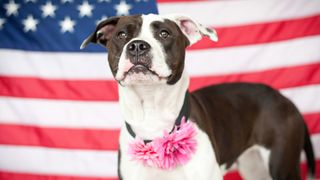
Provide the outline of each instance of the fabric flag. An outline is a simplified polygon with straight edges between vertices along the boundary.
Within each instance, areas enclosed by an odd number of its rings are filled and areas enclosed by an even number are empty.
[[[213,84],[244,81],[265,83],[279,90],[294,102],[303,115],[310,131],[318,164],[317,173],[320,174],[320,0],[270,0],[266,1],[244,0],[158,0],[157,4],[153,0],[0,0],[0,180],[31,180],[35,179],[80,180],[117,180],[117,155],[119,130],[123,123],[118,102],[117,84],[114,80],[108,66],[106,49],[98,46],[90,45],[84,50],[79,49],[82,40],[94,30],[97,23],[104,18],[118,15],[158,13],[162,14],[175,13],[186,13],[204,25],[217,29],[219,43],[212,43],[206,38],[188,49],[186,56],[186,68],[191,77],[190,91]],[[225,175],[226,180],[236,180],[241,179],[235,168]],[[306,171],[305,158],[302,152],[301,165],[304,175]]]

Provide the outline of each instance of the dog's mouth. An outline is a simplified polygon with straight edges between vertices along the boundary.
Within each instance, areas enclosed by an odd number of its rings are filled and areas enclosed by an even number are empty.
[[[157,73],[153,71],[149,68],[142,64],[138,64],[133,66],[127,71],[127,74],[134,73],[142,73],[144,74],[151,73],[155,75],[159,75]]]
[[[128,71],[124,73],[124,78],[125,80],[126,76],[137,74],[141,74],[140,73],[144,75],[152,75],[156,76],[160,78],[162,78],[159,74],[152,70],[148,67],[142,64],[138,64],[133,66],[128,70]]]
[[[141,64],[135,64],[137,65],[133,65],[128,71],[124,72],[123,77],[120,81],[117,81],[122,85],[128,85],[133,84],[137,85],[140,84],[144,85],[151,84],[159,83],[163,83],[167,81],[168,77],[163,77],[160,75],[155,71],[145,65]]]

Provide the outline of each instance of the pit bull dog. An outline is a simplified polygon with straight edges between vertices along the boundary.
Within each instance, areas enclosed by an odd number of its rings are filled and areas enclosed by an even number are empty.
[[[266,179],[283,180],[300,180],[300,152],[305,150],[310,172],[314,175],[315,169],[315,163],[313,151],[308,131],[301,115],[293,103],[271,87],[262,84],[242,83],[235,83],[223,84],[206,87],[190,93],[188,92],[189,78],[185,69],[185,49],[205,36],[214,41],[218,40],[216,31],[204,27],[191,18],[182,14],[162,15],[149,14],[117,17],[113,17],[100,22],[93,33],[85,39],[81,47],[82,49],[90,43],[97,43],[107,48],[109,65],[115,79],[119,85],[119,101],[125,122],[120,134],[118,172],[119,178],[125,180],[222,180],[224,172],[233,164],[237,164],[241,175],[248,180],[262,180]]]

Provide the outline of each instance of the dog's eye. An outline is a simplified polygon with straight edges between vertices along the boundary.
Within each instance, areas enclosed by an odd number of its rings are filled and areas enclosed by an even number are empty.
[[[123,39],[127,38],[127,34],[123,31],[120,31],[117,35],[117,36],[119,39]]]
[[[169,32],[165,30],[161,30],[159,34],[159,36],[164,39],[165,39],[169,36]]]

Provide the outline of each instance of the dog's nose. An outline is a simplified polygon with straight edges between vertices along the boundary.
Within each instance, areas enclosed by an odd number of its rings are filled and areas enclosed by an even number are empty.
[[[151,46],[146,42],[141,40],[134,40],[136,41],[132,41],[129,45],[128,43],[127,50],[131,55],[142,55],[146,53],[150,50]]]

